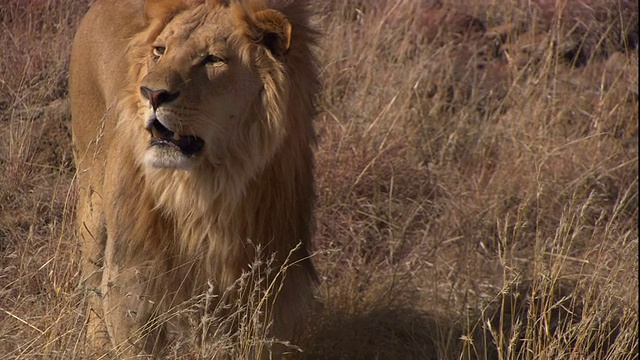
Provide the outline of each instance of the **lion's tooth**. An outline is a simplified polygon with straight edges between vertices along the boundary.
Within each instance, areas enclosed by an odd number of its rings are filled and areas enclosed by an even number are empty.
[[[173,140],[175,141],[179,141],[181,137],[180,136],[178,133],[173,133]]]

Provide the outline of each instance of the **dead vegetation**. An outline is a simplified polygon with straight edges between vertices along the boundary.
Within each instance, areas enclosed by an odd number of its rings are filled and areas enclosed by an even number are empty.
[[[317,157],[318,201],[315,261],[323,279],[317,293],[322,304],[296,357],[311,359],[638,359],[638,296],[638,26],[637,3],[625,1],[445,1],[332,1],[319,21],[326,30],[322,56],[324,89],[317,125],[320,141]],[[0,58],[0,350],[0,358],[83,358],[82,295],[78,290],[78,249],[72,234],[74,168],[71,159],[66,81],[69,50],[74,29],[90,1],[8,1],[0,6],[2,54]],[[216,349],[192,347],[193,342],[177,346],[173,358],[211,358]]]

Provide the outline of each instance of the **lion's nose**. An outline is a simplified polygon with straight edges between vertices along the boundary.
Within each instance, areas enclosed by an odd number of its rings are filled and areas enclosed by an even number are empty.
[[[144,86],[141,86],[140,90],[143,97],[147,99],[151,104],[155,111],[161,104],[173,101],[180,95],[180,91],[172,93],[164,89],[154,90]]]

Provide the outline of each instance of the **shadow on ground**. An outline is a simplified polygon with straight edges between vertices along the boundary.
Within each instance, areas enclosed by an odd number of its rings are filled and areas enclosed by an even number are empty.
[[[340,313],[333,313],[329,316],[323,316],[318,323],[314,324],[313,335],[307,339],[303,359],[334,359],[338,360],[375,359],[418,359],[427,360],[444,358],[438,354],[452,353],[452,347],[458,345],[449,343],[448,339],[459,339],[459,332],[451,322],[443,316],[425,313],[411,308],[377,308],[350,314]]]
[[[312,326],[312,334],[301,344],[305,352],[299,357],[304,360],[315,359],[357,360],[372,359],[418,359],[425,360],[448,359],[488,360],[533,358],[534,354],[556,357],[578,353],[590,358],[605,358],[612,353],[621,351],[628,354],[637,352],[638,341],[633,339],[633,334],[627,334],[620,331],[634,321],[633,317],[611,314],[606,318],[600,318],[582,306],[585,299],[577,294],[575,284],[526,282],[510,287],[489,303],[482,314],[467,314],[462,320],[458,315],[425,311],[409,306],[377,306],[366,309],[333,310],[328,308],[321,312]],[[533,336],[539,337],[536,342],[528,341]]]

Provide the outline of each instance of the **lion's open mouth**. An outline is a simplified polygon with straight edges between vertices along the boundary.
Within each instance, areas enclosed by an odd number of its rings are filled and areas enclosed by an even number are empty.
[[[147,130],[151,133],[151,140],[150,142],[152,146],[173,146],[179,149],[184,154],[188,156],[194,155],[200,151],[204,144],[203,140],[195,136],[180,135],[168,129],[156,119],[147,126]]]

